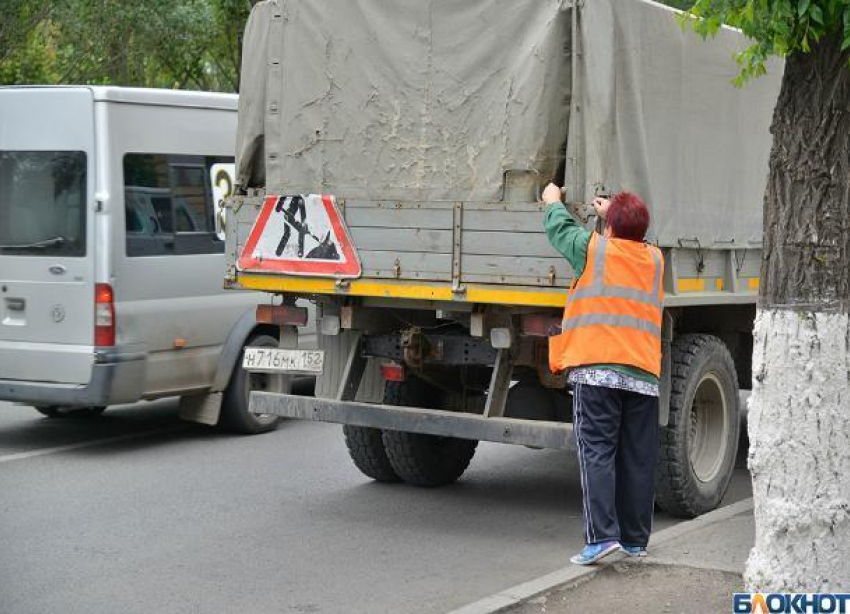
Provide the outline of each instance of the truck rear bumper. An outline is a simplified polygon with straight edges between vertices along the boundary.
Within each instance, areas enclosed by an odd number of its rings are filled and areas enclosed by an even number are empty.
[[[103,406],[137,401],[141,398],[145,379],[146,354],[142,351],[127,350],[121,351],[117,350],[98,351],[89,382],[81,385],[63,384],[35,381],[6,380],[0,379],[0,399],[4,400],[44,406],[55,405],[72,407]]]
[[[421,408],[405,407],[347,401],[340,401],[264,392],[252,392],[250,402],[250,411],[257,414],[271,414],[284,417],[441,436],[523,445],[542,448],[575,449],[572,425],[558,422],[523,420]]]

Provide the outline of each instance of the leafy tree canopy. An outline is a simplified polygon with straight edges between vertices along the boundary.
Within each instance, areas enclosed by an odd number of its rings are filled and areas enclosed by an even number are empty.
[[[72,83],[184,88],[235,91],[238,87],[242,32],[252,4],[250,0],[91,0],[5,0],[4,17],[0,22],[0,84],[34,83],[55,84]]]
[[[724,23],[740,28],[744,34],[753,40],[754,44],[740,54],[737,59],[742,68],[738,83],[765,73],[765,61],[771,56],[785,56],[796,52],[809,53],[814,45],[826,36],[841,36],[841,52],[850,47],[850,0],[696,0],[688,13],[682,17],[683,23],[689,23],[695,31],[704,37],[713,36]]]

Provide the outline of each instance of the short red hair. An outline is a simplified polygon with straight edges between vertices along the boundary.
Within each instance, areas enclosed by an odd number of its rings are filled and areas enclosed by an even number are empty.
[[[647,206],[638,196],[630,192],[619,192],[612,197],[606,216],[606,222],[611,229],[614,237],[636,241],[643,241],[649,226],[650,218]]]

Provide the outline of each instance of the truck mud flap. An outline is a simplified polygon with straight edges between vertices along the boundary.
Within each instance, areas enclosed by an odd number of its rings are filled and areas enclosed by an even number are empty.
[[[272,414],[284,417],[433,435],[555,449],[574,449],[573,425],[559,422],[525,420],[497,417],[485,417],[480,415],[439,410],[322,399],[257,391],[251,394],[249,411],[259,414]]]

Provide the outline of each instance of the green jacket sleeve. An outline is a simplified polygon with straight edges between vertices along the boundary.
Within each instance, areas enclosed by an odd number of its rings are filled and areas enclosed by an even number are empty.
[[[588,246],[592,232],[586,229],[572,216],[561,202],[555,202],[549,204],[545,212],[543,223],[549,242],[570,264],[574,270],[576,279],[581,276],[586,264]]]

